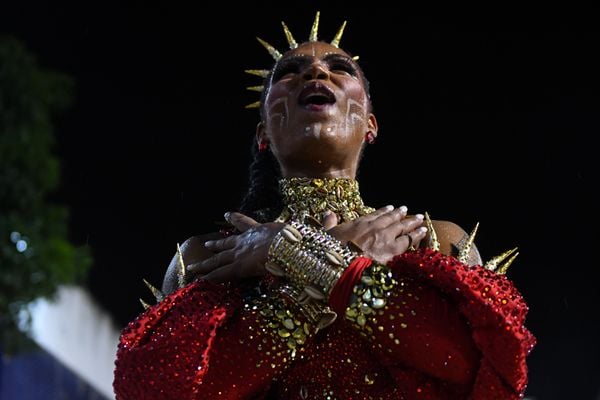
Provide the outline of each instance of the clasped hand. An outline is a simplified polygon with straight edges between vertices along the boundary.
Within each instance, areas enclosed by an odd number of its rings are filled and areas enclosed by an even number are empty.
[[[187,271],[191,276],[214,282],[224,282],[265,275],[264,265],[267,260],[269,246],[274,238],[286,224],[271,222],[262,224],[243,214],[234,212],[226,214],[226,220],[241,232],[223,239],[207,241],[204,246],[215,254],[199,263],[187,265]],[[385,263],[395,256],[403,253],[413,246],[417,246],[426,235],[427,229],[422,226],[423,215],[408,216],[406,207],[395,208],[390,205],[355,220],[339,224],[335,213],[325,214],[323,221],[324,229],[331,235],[344,243],[352,242],[362,249],[364,255],[381,263]]]

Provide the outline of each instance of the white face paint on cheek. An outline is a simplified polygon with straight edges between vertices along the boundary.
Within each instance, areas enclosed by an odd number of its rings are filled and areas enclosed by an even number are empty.
[[[343,131],[346,136],[350,136],[355,128],[357,124],[364,125],[365,121],[365,111],[364,105],[352,99],[348,99],[346,105],[346,113],[344,121],[344,127]]]
[[[274,125],[278,121],[279,128],[280,130],[288,126],[289,122],[289,118],[288,97],[283,96],[273,101],[268,111],[269,118],[268,120],[269,124]]]
[[[307,126],[304,128],[304,132],[306,136],[312,136],[318,139],[321,135],[322,124],[320,123],[315,123],[311,126]]]

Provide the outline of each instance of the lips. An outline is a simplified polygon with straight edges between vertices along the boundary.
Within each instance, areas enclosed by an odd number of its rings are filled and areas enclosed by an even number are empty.
[[[312,82],[305,85],[305,86],[299,94],[298,101],[301,106],[316,110],[320,110],[327,106],[336,103],[336,98],[334,92],[325,84],[318,82]]]

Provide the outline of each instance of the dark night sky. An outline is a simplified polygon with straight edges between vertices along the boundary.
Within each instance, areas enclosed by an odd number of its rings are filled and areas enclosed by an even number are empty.
[[[509,273],[530,305],[528,325],[540,342],[530,357],[531,379],[529,394],[541,399],[596,398],[600,384],[600,314],[591,304],[598,302],[595,247],[599,237],[593,228],[598,201],[591,191],[598,181],[591,138],[600,132],[599,64],[596,59],[600,30],[587,10],[524,15],[522,10],[471,10],[467,13],[431,13],[344,6],[322,6],[309,2],[291,6],[245,6],[232,15],[233,6],[224,3],[211,11],[200,6],[99,3],[95,6],[44,5],[24,2],[17,6],[0,5],[0,32],[18,36],[36,56],[42,66],[70,74],[76,82],[73,107],[56,118],[57,153],[62,159],[63,181],[55,200],[70,206],[72,241],[90,245],[96,262],[87,283],[95,296],[112,314],[120,326],[140,312],[138,297],[150,298],[140,278],[159,284],[177,243],[197,233],[211,231],[224,212],[235,208],[245,187],[249,147],[258,115],[242,108],[257,98],[243,89],[260,82],[242,72],[245,68],[269,68],[270,58],[253,37],[259,35],[281,49],[285,43],[279,20],[285,20],[297,39],[306,39],[316,9],[321,9],[321,37],[330,39],[344,19],[350,20],[341,46],[359,57],[370,82],[380,133],[377,144],[368,149],[359,177],[365,199],[371,206],[406,204],[412,212],[429,211],[434,218],[453,220],[468,230],[480,220],[478,244],[485,258],[517,245],[522,254]]]

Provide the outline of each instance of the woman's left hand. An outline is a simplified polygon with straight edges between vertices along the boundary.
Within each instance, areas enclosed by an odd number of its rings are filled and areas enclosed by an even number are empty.
[[[238,280],[240,279],[265,275],[264,265],[267,260],[269,246],[277,233],[283,228],[285,224],[272,222],[262,224],[243,214],[235,212],[226,214],[226,220],[241,232],[223,239],[207,241],[204,246],[215,254],[202,262],[188,265],[187,270],[189,274],[200,277],[205,280],[218,283]]]

